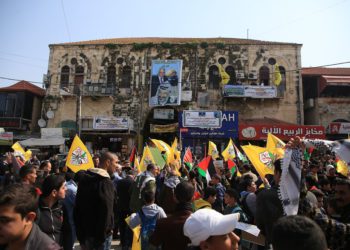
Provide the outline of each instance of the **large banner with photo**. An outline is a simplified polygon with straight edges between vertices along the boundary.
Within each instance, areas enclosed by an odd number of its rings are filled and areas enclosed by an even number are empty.
[[[182,68],[182,60],[152,60],[151,79],[149,99],[149,105],[152,107],[157,106],[176,105],[180,105],[181,101],[181,90]]]

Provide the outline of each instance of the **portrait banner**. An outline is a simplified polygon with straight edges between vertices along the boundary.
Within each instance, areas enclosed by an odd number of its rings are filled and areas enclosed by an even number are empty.
[[[181,101],[181,90],[182,68],[182,60],[152,60],[151,79],[150,86],[149,101],[149,105],[152,107],[159,106],[174,105],[180,105]]]

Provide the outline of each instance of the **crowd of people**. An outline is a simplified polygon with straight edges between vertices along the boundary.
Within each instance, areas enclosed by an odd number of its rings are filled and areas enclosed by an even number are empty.
[[[121,159],[114,153],[108,151],[93,157],[95,168],[74,173],[67,168],[49,160],[40,161],[34,156],[22,166],[12,152],[5,154],[0,164],[1,183],[0,204],[0,249],[74,249],[74,243],[78,241],[82,250],[99,249],[110,249],[113,238],[119,238],[121,249],[131,249],[136,234],[140,236],[135,240],[141,243],[141,249],[232,249],[253,250],[266,249],[283,250],[296,249],[333,250],[350,249],[350,180],[348,176],[343,176],[336,170],[336,156],[330,151],[318,150],[316,147],[310,159],[302,159],[302,179],[301,183],[298,215],[285,216],[279,192],[282,172],[282,160],[275,160],[274,165],[274,175],[267,175],[262,179],[248,162],[236,161],[237,169],[233,174],[226,166],[219,168],[212,166],[210,182],[199,174],[196,161],[191,169],[185,165],[167,164],[161,169],[156,164],[148,163],[146,171],[139,174],[127,159]],[[244,232],[236,228],[239,223],[255,224],[264,238],[264,243],[259,245],[246,238]]]

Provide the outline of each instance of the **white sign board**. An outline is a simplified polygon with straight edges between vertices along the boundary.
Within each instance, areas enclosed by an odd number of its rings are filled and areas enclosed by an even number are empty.
[[[258,98],[274,98],[277,96],[277,92],[275,87],[271,86],[245,86],[244,95],[245,97]]]
[[[222,112],[220,111],[184,111],[183,114],[183,127],[188,127],[207,128],[220,128],[222,125]]]
[[[93,129],[100,130],[128,130],[129,128],[129,118],[127,117],[94,117],[93,124]]]
[[[174,118],[174,109],[154,109],[154,113],[153,118],[156,119],[173,120]]]
[[[42,139],[51,138],[62,138],[63,134],[63,132],[62,128],[41,128],[41,137]]]

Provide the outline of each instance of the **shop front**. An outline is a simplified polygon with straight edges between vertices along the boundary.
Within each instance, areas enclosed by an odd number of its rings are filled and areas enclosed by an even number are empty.
[[[298,136],[302,138],[313,139],[325,139],[325,130],[323,126],[311,125],[298,125],[284,122],[276,119],[265,118],[263,119],[258,119],[240,120],[239,129],[239,140],[245,144],[249,141],[263,141],[267,139],[268,133],[271,133],[279,138],[284,141],[287,141],[294,137]]]
[[[350,122],[332,122],[328,125],[327,132],[327,138],[333,140],[346,139],[350,139]]]
[[[81,138],[85,144],[89,151],[95,154],[100,153],[104,151],[109,151],[117,153],[123,157],[127,157],[132,148],[135,144],[136,132],[135,132],[133,120],[128,117],[102,117],[96,116],[88,123],[84,118],[81,134]]]
[[[197,158],[201,158],[206,155],[209,140],[215,143],[219,151],[222,152],[227,145],[230,138],[234,140],[238,138],[238,111],[184,111],[179,113],[179,122],[180,140],[182,144],[182,150],[189,146]]]

